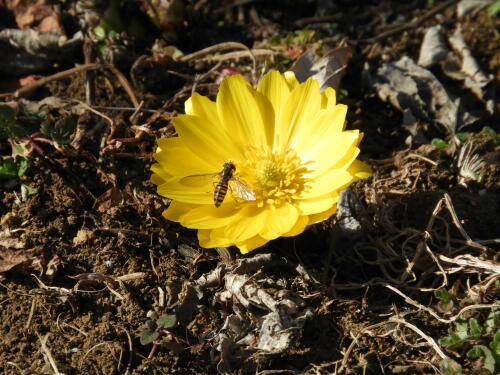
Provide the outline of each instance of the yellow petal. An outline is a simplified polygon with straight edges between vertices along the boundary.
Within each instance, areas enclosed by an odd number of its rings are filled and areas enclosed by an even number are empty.
[[[296,88],[299,84],[299,83],[295,76],[294,72],[290,71],[286,71],[284,74],[284,77],[290,89],[290,91]]]
[[[217,98],[217,109],[219,117],[230,135],[236,144],[240,144],[245,146],[249,144],[258,148],[269,145],[274,132],[274,113],[271,103],[261,94],[255,91],[250,85],[241,75],[234,75],[225,78],[221,84]]]
[[[155,173],[154,172],[151,176],[151,182],[156,185],[160,185],[164,183],[165,181],[164,179],[157,174]],[[156,165],[155,163],[151,168],[153,171],[153,167],[157,166]]]
[[[335,135],[343,130],[347,111],[347,106],[343,105],[336,105],[331,108],[323,109],[318,113],[313,122],[297,129],[290,142],[291,147],[296,150],[299,154],[306,154],[310,151],[315,149],[316,147],[327,139],[332,139]]]
[[[348,171],[342,170],[335,170],[323,175],[318,177],[314,179],[314,183],[309,191],[305,192],[300,197],[305,200],[314,199],[329,193],[334,193],[339,191],[343,189],[349,185],[353,181],[353,177]]]
[[[196,206],[196,205],[180,202],[176,201],[172,201],[167,209],[162,214],[165,218],[171,221],[178,222],[180,222],[183,216]]]
[[[203,121],[203,124],[199,126],[206,132],[200,135],[213,137],[218,145],[218,149],[223,149],[225,160],[244,160],[244,149],[243,145],[235,143],[231,135],[231,129],[226,128],[223,122],[219,120],[216,103],[204,96],[194,93],[185,103],[185,108],[186,114],[195,116]]]
[[[215,168],[218,169],[228,160],[228,155],[226,155],[213,129],[204,126],[201,124],[206,124],[202,118],[190,115],[177,115],[172,121],[177,132],[182,141],[188,149],[193,150],[202,159]]]
[[[335,205],[338,199],[338,195],[335,191],[334,193],[330,193],[316,197],[312,199],[308,199],[298,200],[296,203],[301,215],[310,215],[325,211],[329,209],[334,205]]]
[[[159,194],[168,198],[181,201],[181,202],[195,204],[213,204],[213,185],[211,188],[209,184],[205,186],[187,186],[181,183],[178,178],[173,178],[158,186],[157,190]]]
[[[295,236],[303,232],[309,223],[309,217],[307,216],[299,216],[299,217],[294,227],[293,227],[287,232],[282,234],[282,236],[287,237]]]
[[[309,216],[309,225],[315,224],[323,221],[329,218],[336,213],[337,206],[336,204],[328,210],[325,211],[320,213],[314,214]]]
[[[335,168],[347,168],[357,156],[359,152],[357,145],[359,134],[352,132],[343,132],[330,135],[323,140],[307,153],[302,155],[302,159],[306,162],[315,162],[310,166],[314,171],[313,175],[323,174]]]
[[[367,164],[361,161],[357,160],[354,160],[350,166],[349,165],[348,172],[350,173],[354,176],[356,181],[357,180],[367,178],[372,176],[373,174],[372,167]]]
[[[226,247],[234,245],[233,241],[225,235],[224,231],[224,227],[216,228],[217,229],[205,230],[203,229],[198,231],[198,239],[201,247],[207,248],[222,247]]]
[[[275,147],[283,147],[289,145],[290,137],[298,131],[302,127],[306,127],[315,121],[316,117],[320,110],[321,99],[318,82],[310,77],[306,82],[299,84],[291,93],[280,117],[279,128],[276,136],[277,142],[275,142]]]
[[[237,217],[232,224],[225,228],[225,236],[230,239],[232,243],[242,242],[258,234],[267,222],[267,211],[254,205],[245,205],[239,212]]]
[[[187,148],[179,137],[174,137],[172,138],[161,138],[157,140],[158,146],[158,150],[153,156],[158,163],[153,165],[151,169],[165,181],[174,176],[186,176],[187,173],[192,174],[210,173],[214,171],[214,167],[209,164],[203,159],[194,154],[191,150]],[[221,169],[221,164],[215,167]]]
[[[336,106],[336,93],[334,89],[330,87],[327,87],[322,93],[322,103],[321,108],[324,109],[328,109],[332,108]]]
[[[182,225],[188,228],[203,229],[211,229],[223,226],[230,225],[234,220],[238,218],[237,213],[239,212],[236,208],[238,204],[232,202],[228,203],[224,202],[220,207],[215,207],[213,204],[209,205],[202,205],[192,209],[187,213],[183,215],[181,222]]]
[[[236,245],[239,249],[242,254],[245,254],[249,252],[262,246],[268,242],[268,240],[263,238],[262,237],[257,235],[253,237],[242,242],[237,243]]]
[[[285,204],[279,207],[271,206],[265,209],[268,213],[267,222],[259,234],[264,238],[270,240],[274,239],[290,231],[296,224],[299,218],[299,213],[296,207],[290,204]]]
[[[278,72],[273,70],[266,74],[259,82],[257,89],[257,91],[264,95],[271,103],[273,107],[275,115],[275,120],[277,123],[279,122],[280,114],[286,103],[290,94],[290,89],[284,77]]]

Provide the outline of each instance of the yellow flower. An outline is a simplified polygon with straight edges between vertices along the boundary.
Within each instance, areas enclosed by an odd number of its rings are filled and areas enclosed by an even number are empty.
[[[370,167],[356,159],[362,135],[358,130],[344,130],[347,106],[336,103],[335,91],[330,88],[321,93],[317,81],[311,78],[300,84],[290,71],[283,75],[276,71],[271,71],[262,78],[255,90],[241,75],[229,76],[222,82],[215,102],[195,93],[185,103],[185,115],[178,115],[172,120],[179,137],[158,139],[158,148],[154,156],[157,162],[152,167],[152,181],[158,185],[158,193],[173,200],[163,215],[169,220],[181,223],[184,227],[197,229],[200,246],[208,248],[236,245],[244,254],[280,236],[294,236],[304,231],[306,226],[325,220],[335,213],[339,192],[355,181],[372,175]],[[218,208],[214,203],[214,193],[224,168],[229,185],[225,198]],[[226,180],[222,183],[219,190],[224,191]]]

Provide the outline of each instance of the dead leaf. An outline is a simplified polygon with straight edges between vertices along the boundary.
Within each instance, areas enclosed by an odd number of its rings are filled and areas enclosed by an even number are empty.
[[[21,239],[14,236],[9,228],[5,228],[4,230],[0,231],[0,247],[10,248],[13,249],[21,249],[26,247],[26,245],[25,241]]]
[[[86,242],[93,236],[94,232],[93,230],[84,229],[80,229],[77,233],[75,237],[73,239],[73,245],[76,246],[77,246]]]
[[[54,9],[49,0],[7,0],[5,6],[14,13],[17,25],[21,29],[26,29],[31,27],[43,32],[62,29],[60,24],[59,15]]]
[[[331,87],[337,91],[340,86],[340,81],[345,72],[348,63],[352,55],[352,48],[348,46],[336,48],[327,53],[323,57],[319,57],[313,50],[306,51],[294,64],[291,69],[295,74],[298,81],[302,82],[306,81],[309,77],[312,77],[319,81],[321,91],[325,90],[327,87]]]
[[[31,270],[36,269],[37,271],[41,271],[42,255],[42,251],[41,253],[42,246],[37,247],[30,249],[17,249],[0,246],[0,273],[5,272],[11,270],[16,267],[27,270],[29,269]]]
[[[131,200],[131,196],[127,193],[122,191],[118,187],[113,187],[105,192],[95,200],[94,207],[100,212],[105,212],[114,207],[125,204],[126,202]]]
[[[383,101],[387,101],[401,111],[410,110],[413,117],[433,121],[441,125],[446,134],[452,135],[464,127],[478,121],[477,117],[465,111],[460,102],[460,98],[452,99],[444,87],[430,71],[418,65],[409,57],[403,56],[399,61],[382,65],[374,76],[366,69],[364,76]]]

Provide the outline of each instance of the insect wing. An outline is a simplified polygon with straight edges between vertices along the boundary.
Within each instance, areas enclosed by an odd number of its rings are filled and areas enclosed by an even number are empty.
[[[179,181],[181,185],[185,185],[189,187],[203,187],[214,183],[215,178],[219,176],[219,174],[217,173],[210,173],[206,174],[200,174],[187,176],[183,178]]]
[[[229,186],[232,194],[242,199],[249,201],[255,201],[256,199],[256,194],[253,190],[253,189],[240,179],[236,177],[233,176],[230,180],[229,182]]]

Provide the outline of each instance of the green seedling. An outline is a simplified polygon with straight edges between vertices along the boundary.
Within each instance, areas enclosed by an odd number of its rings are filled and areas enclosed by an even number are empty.
[[[488,8],[488,13],[492,16],[496,16],[500,11],[500,0],[493,0],[491,5]]]
[[[446,148],[448,145],[448,143],[444,140],[440,138],[434,138],[431,140],[431,144],[435,146],[438,150]]]
[[[451,350],[457,350],[469,346],[470,348],[466,353],[467,358],[472,360],[476,359],[480,359],[480,367],[478,374],[496,374],[500,372],[500,331],[498,328],[500,325],[500,317],[499,310],[493,310],[481,326],[476,318],[460,319],[455,323],[455,330],[450,329],[447,336],[439,340],[439,344],[446,347]],[[449,359],[445,359],[440,363],[442,373],[449,375],[458,375],[462,374],[462,369],[457,363]],[[448,298],[448,295],[443,298]]]
[[[43,122],[40,129],[43,134],[49,137],[56,143],[59,145],[68,145],[71,141],[71,136],[76,129],[76,124],[73,118],[68,116],[69,117],[63,117],[53,124],[47,121]]]
[[[441,361],[440,365],[440,369],[443,375],[461,375],[462,373],[462,367],[455,361],[449,358],[446,358]]]
[[[177,339],[169,329],[175,327],[177,320],[175,315],[164,314],[155,320],[149,320],[146,322],[147,328],[141,332],[140,341],[142,345],[154,344],[147,358],[152,360],[158,348],[162,345],[177,354],[182,348]]]

